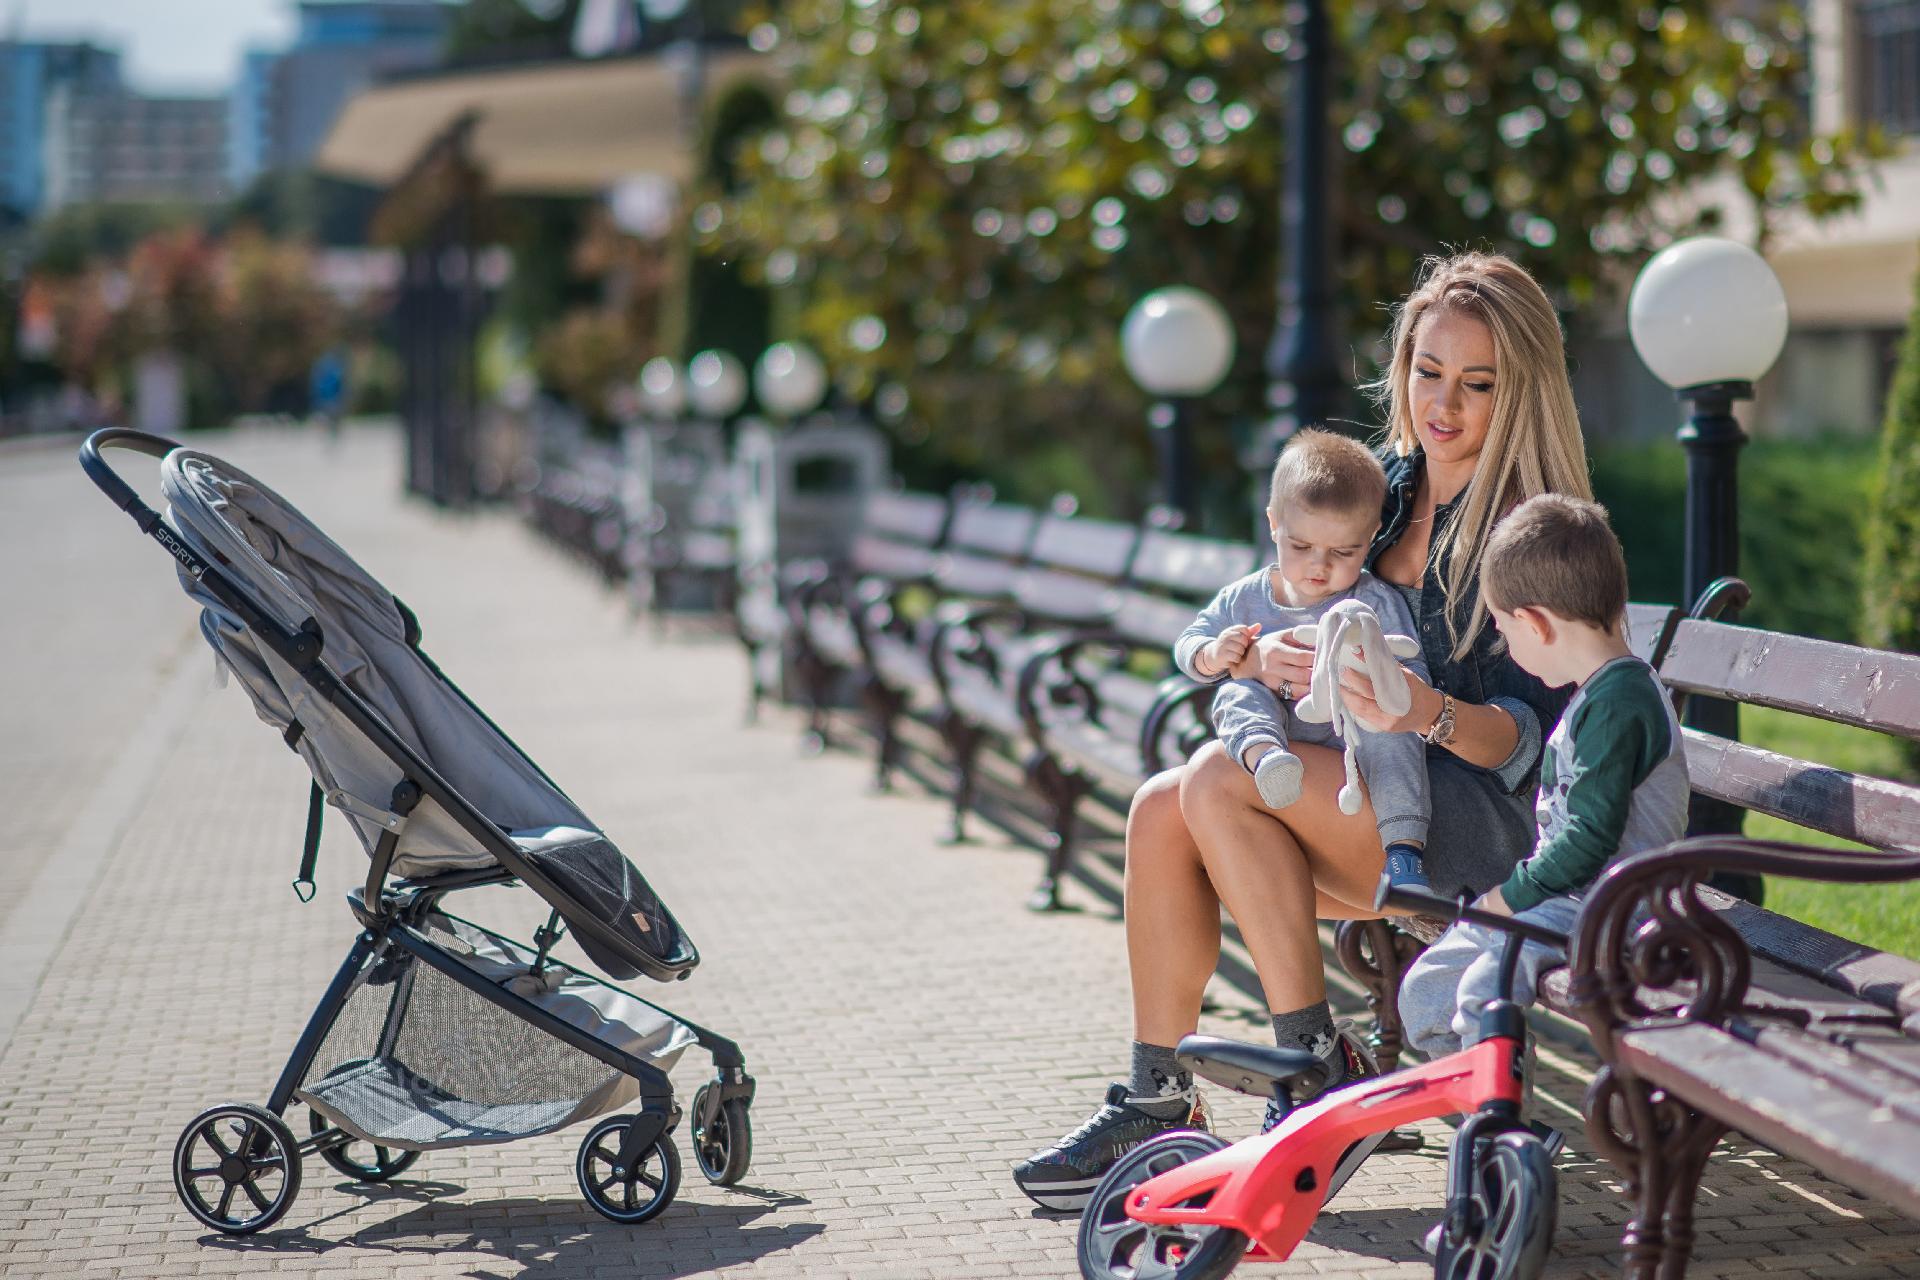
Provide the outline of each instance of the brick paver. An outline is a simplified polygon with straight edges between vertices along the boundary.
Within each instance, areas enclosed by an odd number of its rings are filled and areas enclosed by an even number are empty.
[[[1038,918],[1019,908],[1037,868],[1031,849],[990,833],[968,848],[942,846],[943,805],[914,787],[875,797],[862,759],[843,752],[803,761],[789,713],[745,729],[743,663],[729,643],[687,628],[656,637],[580,571],[499,513],[447,516],[398,499],[393,440],[362,431],[331,452],[317,438],[262,432],[208,442],[304,506],[422,616],[428,648],[622,846],[669,901],[706,956],[691,982],[634,990],[739,1038],[760,1081],[749,1185],[722,1191],[689,1170],[676,1206],[647,1227],[616,1227],[585,1207],[570,1173],[579,1129],[508,1145],[430,1153],[398,1182],[361,1189],[312,1160],[299,1200],[278,1228],[246,1241],[207,1235],[176,1206],[166,1165],[181,1124],[209,1103],[263,1097],[355,929],[339,897],[365,870],[358,847],[330,831],[317,902],[302,908],[287,890],[304,813],[305,773],[231,690],[217,691],[165,559],[83,483],[67,449],[0,452],[0,670],[5,692],[0,752],[0,954],[29,968],[0,1057],[0,1270],[10,1276],[338,1275],[447,1276],[1071,1276],[1074,1221],[1037,1211],[1010,1186],[1006,1165],[1087,1111],[1122,1056],[1128,1014],[1112,861],[1093,858],[1074,913]],[[1715,1162],[1701,1206],[1697,1276],[1904,1276],[1920,1270],[1920,1226],[1771,1155],[1736,1144]],[[1290,1263],[1247,1273],[1368,1278],[1427,1274],[1416,1240],[1440,1203],[1445,1126],[1432,1124],[1426,1151],[1372,1161]],[[1613,1177],[1577,1136],[1560,1166],[1564,1201],[1554,1275],[1610,1275],[1622,1216]],[[1548,1045],[1542,1082],[1549,1110],[1568,1117],[1592,1065],[1573,1049]],[[462,910],[525,933],[544,913],[524,890],[469,893]],[[1217,982],[1211,1029],[1257,1031],[1258,1007],[1239,986]],[[1259,1104],[1233,1096],[1217,1100],[1227,1130],[1249,1130]],[[675,1078],[690,1097],[706,1059],[690,1053]]]

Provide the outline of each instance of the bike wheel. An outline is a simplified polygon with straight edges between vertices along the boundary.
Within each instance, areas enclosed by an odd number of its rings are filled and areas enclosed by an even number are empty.
[[[1454,1240],[1443,1232],[1435,1264],[1435,1280],[1534,1280],[1544,1269],[1557,1222],[1557,1181],[1550,1156],[1538,1136],[1528,1131],[1508,1131],[1480,1143],[1473,1157],[1471,1228],[1464,1239]]]
[[[1126,1205],[1134,1189],[1150,1179],[1231,1145],[1217,1136],[1197,1131],[1174,1131],[1144,1142],[1119,1160],[1096,1187],[1082,1215],[1078,1236],[1078,1262],[1085,1280],[1218,1280],[1231,1272],[1248,1246],[1247,1236],[1230,1228],[1186,1225],[1168,1226],[1138,1222],[1127,1215]]]

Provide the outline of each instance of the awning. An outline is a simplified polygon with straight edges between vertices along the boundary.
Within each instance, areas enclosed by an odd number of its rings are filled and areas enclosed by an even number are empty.
[[[491,191],[516,194],[594,194],[624,177],[652,173],[683,181],[693,175],[681,100],[682,72],[669,59],[650,54],[597,61],[572,61],[421,76],[378,85],[349,99],[315,158],[322,174],[387,188],[406,174],[430,143],[465,115],[474,119],[468,155],[480,166]],[[770,76],[771,65],[766,58],[741,49],[706,54],[703,97],[710,103],[742,76]]]

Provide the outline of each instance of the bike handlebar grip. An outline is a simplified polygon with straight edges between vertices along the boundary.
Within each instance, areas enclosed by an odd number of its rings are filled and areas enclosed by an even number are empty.
[[[84,472],[116,506],[130,515],[145,528],[154,516],[134,491],[113,469],[100,454],[105,447],[122,447],[160,459],[177,446],[176,442],[155,434],[124,428],[103,428],[90,433],[80,447],[79,460]]]

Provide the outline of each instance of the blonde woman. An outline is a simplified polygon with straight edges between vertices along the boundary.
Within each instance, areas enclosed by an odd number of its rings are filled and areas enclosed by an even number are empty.
[[[1533,843],[1532,795],[1543,740],[1566,702],[1508,658],[1478,596],[1478,568],[1492,528],[1503,513],[1541,491],[1590,498],[1585,456],[1557,316],[1538,282],[1503,255],[1466,254],[1428,261],[1416,290],[1396,309],[1390,370],[1374,390],[1385,412],[1388,495],[1365,566],[1407,598],[1432,682],[1409,675],[1411,709],[1397,719],[1379,711],[1364,675],[1347,673],[1348,704],[1374,730],[1420,733],[1426,741],[1433,814],[1424,865],[1437,893],[1480,892],[1504,879]],[[1233,916],[1255,963],[1280,1046],[1310,1050],[1327,1065],[1322,1090],[1375,1071],[1360,1041],[1330,1018],[1315,920],[1373,917],[1372,899],[1385,859],[1370,804],[1347,816],[1336,802],[1345,775],[1339,753],[1302,744],[1303,796],[1284,810],[1264,805],[1248,773],[1215,741],[1184,766],[1151,778],[1135,796],[1127,825],[1125,910],[1134,1010],[1130,1080],[1113,1086],[1094,1116],[1013,1170],[1020,1188],[1045,1207],[1076,1209],[1120,1154],[1156,1132],[1207,1122],[1191,1077],[1174,1059],[1173,1046],[1196,1027],[1203,991],[1219,962],[1221,906]],[[1260,638],[1261,679],[1286,699],[1308,688],[1313,654],[1274,636]],[[1372,1148],[1369,1144],[1340,1162],[1330,1196]]]

